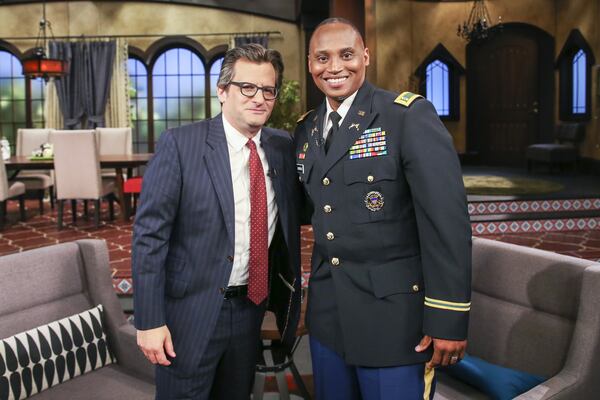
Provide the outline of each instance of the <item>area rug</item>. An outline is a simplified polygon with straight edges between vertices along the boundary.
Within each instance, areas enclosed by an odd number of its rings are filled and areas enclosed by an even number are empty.
[[[463,181],[468,195],[521,195],[542,194],[556,192],[563,190],[564,186],[555,182],[544,180],[516,177],[505,177],[489,175],[468,175],[463,177]]]

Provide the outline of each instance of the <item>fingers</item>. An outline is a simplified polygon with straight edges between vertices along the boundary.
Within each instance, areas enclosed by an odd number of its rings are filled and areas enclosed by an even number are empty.
[[[466,347],[466,341],[458,341],[438,339],[433,339],[434,351],[432,358],[427,364],[428,367],[435,368],[441,366],[446,366],[455,364],[461,360],[464,356]]]
[[[429,336],[425,335],[421,340],[417,346],[415,347],[415,351],[419,352],[423,352],[424,351],[430,346],[432,342],[432,338]]]
[[[137,332],[137,341],[139,347],[149,361],[153,364],[159,364],[164,366],[168,366],[172,363],[167,358],[165,351],[166,349],[168,356],[175,357],[173,346],[170,333],[166,326],[163,326],[158,328]]]

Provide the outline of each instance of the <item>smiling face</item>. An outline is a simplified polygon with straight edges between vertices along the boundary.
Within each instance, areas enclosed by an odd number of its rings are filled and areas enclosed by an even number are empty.
[[[218,98],[222,104],[222,110],[223,114],[229,123],[237,130],[249,138],[253,137],[262,127],[266,122],[270,116],[276,100],[264,100],[263,93],[260,89],[252,98],[242,95],[239,87],[234,85],[228,85],[217,89]],[[270,86],[276,86],[276,73],[271,63],[255,63],[244,59],[240,59],[235,62],[232,82],[246,82],[254,84],[259,87]]]
[[[350,25],[336,22],[320,26],[314,33],[311,39],[308,60],[308,67],[316,85],[326,96],[332,108],[336,110],[344,99],[356,92],[362,85],[365,79],[366,67],[369,63],[369,53],[360,35]]]

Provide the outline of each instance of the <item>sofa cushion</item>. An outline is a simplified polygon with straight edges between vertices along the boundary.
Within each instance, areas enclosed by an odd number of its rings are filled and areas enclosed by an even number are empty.
[[[450,375],[477,388],[488,395],[494,400],[510,400],[536,386],[547,379],[521,371],[520,371],[492,364],[473,356],[466,355],[462,361],[457,364],[442,369]]]
[[[9,337],[0,341],[0,399],[23,399],[63,382],[114,362],[114,357],[107,345],[103,321],[103,306],[99,305],[91,309]]]

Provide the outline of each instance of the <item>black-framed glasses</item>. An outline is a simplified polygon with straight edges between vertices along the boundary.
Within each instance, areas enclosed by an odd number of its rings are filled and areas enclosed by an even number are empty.
[[[278,92],[277,88],[272,86],[266,86],[260,87],[252,83],[246,82],[237,82],[233,81],[229,84],[239,87],[241,94],[247,97],[251,98],[255,96],[260,89],[263,94],[264,100],[273,100],[277,98]]]

